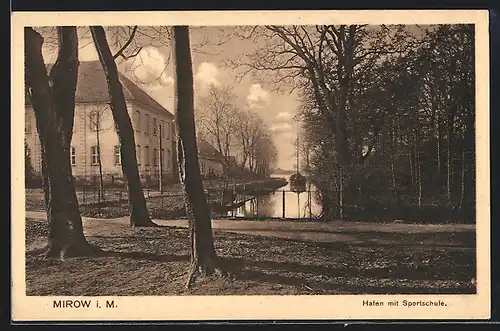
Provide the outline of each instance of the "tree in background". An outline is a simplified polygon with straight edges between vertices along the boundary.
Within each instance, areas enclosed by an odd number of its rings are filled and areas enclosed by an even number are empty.
[[[475,158],[474,135],[474,30],[472,25],[448,25],[430,26],[424,29],[415,26],[333,25],[312,26],[273,26],[241,27],[235,35],[239,38],[260,40],[256,50],[232,61],[235,68],[245,67],[250,72],[257,74],[278,89],[283,86],[299,89],[303,102],[301,112],[305,133],[311,143],[310,158],[311,174],[319,193],[325,219],[374,217],[391,218],[474,218],[474,162]],[[417,36],[411,32],[416,29],[424,31]]]
[[[206,95],[200,97],[198,104],[197,119],[198,129],[202,137],[205,139],[219,151],[224,158],[223,163],[224,189],[228,186],[229,180],[230,158],[235,155],[236,131],[239,111],[236,106],[236,98],[230,86],[217,86],[211,85]]]
[[[277,158],[278,153],[277,148],[273,141],[271,135],[265,134],[259,141],[255,151],[255,172],[258,176],[263,177],[267,177],[271,175],[271,171],[276,166]]]
[[[249,110],[245,110],[239,112],[239,119],[235,133],[238,144],[237,146],[240,152],[241,165],[248,168],[250,172],[255,173],[259,146],[266,142],[265,139],[266,135],[270,135],[270,132],[265,123],[259,115]]]
[[[100,142],[101,134],[112,128],[108,127],[104,127],[103,125],[106,121],[108,117],[109,106],[96,106],[89,112],[89,122],[91,131],[95,132],[96,136],[97,159],[99,170],[99,179],[98,202],[105,200],[105,193],[103,179],[102,163],[101,152],[101,146]]]
[[[271,132],[261,117],[250,110],[237,108],[237,99],[230,86],[211,86],[208,93],[199,99],[197,113],[197,124],[200,135],[215,147],[224,156],[224,173],[227,187],[232,158],[238,159],[242,168],[246,168],[252,173],[261,176],[268,176],[275,158],[276,146],[271,138]]]

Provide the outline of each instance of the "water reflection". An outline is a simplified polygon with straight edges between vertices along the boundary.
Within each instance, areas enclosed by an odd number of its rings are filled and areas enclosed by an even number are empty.
[[[314,186],[308,183],[307,187],[308,191],[298,194],[290,191],[289,184],[272,193],[264,196],[256,197],[248,201],[242,206],[229,214],[239,217],[265,217],[308,218],[318,216],[321,211],[321,207],[317,200]]]

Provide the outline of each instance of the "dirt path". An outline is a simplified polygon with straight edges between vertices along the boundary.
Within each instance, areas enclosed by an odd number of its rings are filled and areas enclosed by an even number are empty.
[[[101,256],[81,257],[61,261],[44,258],[43,251],[48,233],[46,221],[42,219],[29,219],[26,223],[26,295],[51,296],[65,295],[78,296],[124,295],[258,295],[355,294],[440,294],[475,293],[476,257],[473,242],[474,232],[401,233],[352,231],[340,233],[284,230],[241,230],[242,225],[249,226],[250,222],[239,221],[231,225],[241,224],[239,230],[221,228],[232,221],[214,221],[214,242],[220,264],[234,275],[234,279],[206,278],[198,279],[193,289],[185,289],[186,276],[190,266],[188,230],[184,227],[165,226],[146,228],[133,228],[128,226],[126,218],[112,220],[84,219],[84,230],[88,241],[100,248],[106,253]],[[184,221],[174,222],[158,222],[170,225],[185,225]],[[243,231],[253,231],[251,235],[239,233]],[[295,235],[299,240],[286,239]]]
[[[466,249],[474,249],[475,241],[471,239],[471,235],[475,230],[475,226],[468,224],[436,224],[374,223],[338,221],[327,223],[288,221],[226,220],[212,220],[213,230],[269,237],[274,237],[312,242],[321,242],[325,243],[332,242],[361,245],[380,246],[402,246],[415,248],[422,247],[448,247],[461,250]],[[93,232],[91,228],[104,224],[128,224],[128,217],[124,217],[112,219],[100,219],[83,217],[83,221],[86,233]],[[159,220],[155,219],[154,222],[163,226],[187,228],[187,220]],[[26,211],[26,218],[45,219],[45,212]],[[395,234],[398,239],[395,243]],[[464,241],[464,237],[470,238]]]

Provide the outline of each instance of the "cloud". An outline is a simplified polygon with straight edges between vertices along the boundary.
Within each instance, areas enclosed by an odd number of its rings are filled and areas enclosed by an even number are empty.
[[[289,121],[293,119],[293,115],[291,113],[287,112],[281,112],[277,114],[275,118],[276,118],[277,121]]]
[[[292,128],[290,124],[286,123],[274,123],[276,124],[272,124],[270,130],[274,133],[282,133],[290,131]]]
[[[173,78],[167,74],[166,68],[168,63],[164,55],[160,52],[158,48],[151,46],[149,46],[142,49],[136,57],[129,59],[121,64],[124,70],[130,72],[135,79],[141,84],[148,85],[153,88],[159,88],[163,86],[173,85]]]
[[[174,83],[173,77],[172,76],[162,75],[161,80],[163,83],[163,85],[173,85]]]
[[[202,88],[205,88],[211,85],[219,85],[219,76],[220,72],[217,67],[213,64],[208,62],[202,62],[199,67],[195,75],[196,81],[200,83]]]
[[[250,107],[251,108],[255,109],[256,108],[263,108],[268,105],[270,104],[270,95],[268,91],[264,90],[260,84],[252,84],[250,87],[248,96],[247,97],[247,101]]]
[[[174,82],[173,77],[169,76],[163,73],[159,80],[154,81],[153,83],[147,84],[138,84],[143,88],[149,90],[149,91],[158,90],[165,91],[164,87],[169,86],[173,86]]]

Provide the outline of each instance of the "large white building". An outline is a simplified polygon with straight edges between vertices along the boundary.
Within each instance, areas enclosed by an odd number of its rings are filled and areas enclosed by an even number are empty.
[[[109,105],[108,87],[104,72],[99,61],[80,62],[76,95],[74,129],[71,144],[71,160],[73,175],[76,180],[95,180],[99,172],[99,148],[101,159],[102,170],[106,181],[114,180],[122,177],[119,141]],[[119,77],[122,84],[129,114],[132,121],[135,137],[138,165],[142,180],[157,179],[161,167],[165,179],[171,178],[173,171],[173,154],[175,131],[174,116],[124,75],[120,73]],[[40,146],[33,109],[29,97],[25,98],[25,137],[30,154],[33,167],[36,173],[40,174],[41,167]],[[200,152],[200,161],[202,173],[217,172],[223,167],[219,165],[221,160],[212,150],[209,154],[204,151],[207,147],[204,143],[203,148]]]

